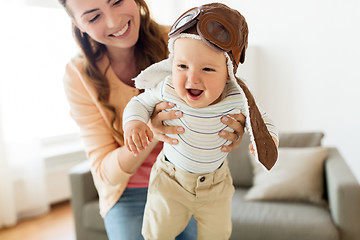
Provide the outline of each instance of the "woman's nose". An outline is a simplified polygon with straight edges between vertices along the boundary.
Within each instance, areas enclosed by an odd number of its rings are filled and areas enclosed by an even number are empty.
[[[108,28],[112,28],[116,27],[119,21],[119,20],[115,13],[110,12],[107,17],[106,19],[106,23]]]

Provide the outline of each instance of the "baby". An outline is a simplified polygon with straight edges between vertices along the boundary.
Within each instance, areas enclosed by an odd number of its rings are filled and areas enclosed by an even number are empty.
[[[151,66],[142,72],[135,80],[137,88],[146,88],[145,92],[132,99],[124,110],[123,124],[125,143],[135,155],[147,146],[153,135],[147,123],[156,104],[162,101],[175,103],[174,109],[184,112],[182,118],[164,121],[164,124],[184,127],[185,133],[174,136],[180,142],[176,145],[164,144],[163,152],[159,156],[151,171],[148,196],[144,217],[142,233],[145,239],[174,239],[186,226],[192,215],[196,218],[198,226],[198,239],[229,239],[231,232],[231,201],[234,190],[226,159],[227,153],[221,151],[221,147],[231,143],[217,135],[222,130],[232,130],[221,122],[220,118],[225,115],[242,113],[246,118],[247,129],[252,138],[251,148],[261,163],[269,170],[275,162],[277,155],[266,158],[258,153],[262,151],[276,152],[278,140],[276,128],[265,113],[261,115],[250,92],[242,81],[236,78],[235,74],[238,64],[244,62],[247,43],[247,25],[243,16],[235,10],[217,2],[191,9],[182,15],[175,23],[169,33],[169,58]],[[269,148],[259,150],[256,140],[260,131],[261,138],[267,137],[264,147]],[[256,118],[256,129],[252,130],[252,117]]]

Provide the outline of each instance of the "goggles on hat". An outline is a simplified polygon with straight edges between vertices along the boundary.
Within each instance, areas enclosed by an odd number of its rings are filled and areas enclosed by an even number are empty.
[[[226,52],[232,51],[233,55],[235,52],[237,56],[241,50],[239,44],[239,31],[235,29],[231,23],[225,20],[223,16],[214,12],[210,12],[206,11],[201,7],[196,7],[189,10],[180,16],[173,25],[169,33],[169,37],[173,37],[179,34],[188,29],[196,24],[196,28],[198,33],[203,40],[211,47],[221,51]]]

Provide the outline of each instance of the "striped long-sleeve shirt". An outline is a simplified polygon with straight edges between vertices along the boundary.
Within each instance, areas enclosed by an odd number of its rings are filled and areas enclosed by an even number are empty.
[[[216,170],[222,163],[228,154],[221,151],[221,146],[231,144],[228,140],[221,138],[218,134],[220,130],[234,131],[230,128],[221,122],[220,117],[231,114],[245,113],[243,98],[235,83],[231,81],[226,84],[223,95],[223,100],[213,105],[202,108],[194,108],[187,105],[176,93],[170,76],[153,88],[149,88],[143,93],[135,97],[129,102],[124,111],[123,120],[123,124],[132,120],[140,120],[146,123],[150,117],[156,104],[161,101],[166,101],[174,103],[175,107],[171,110],[179,110],[183,112],[182,118],[164,121],[164,125],[179,126],[184,127],[185,131],[183,134],[169,135],[170,137],[178,139],[179,143],[176,145],[164,144],[163,151],[168,160],[178,167],[189,172],[196,173],[208,173]],[[271,120],[267,117],[266,113],[262,113],[264,121],[271,135],[277,137],[277,131]]]

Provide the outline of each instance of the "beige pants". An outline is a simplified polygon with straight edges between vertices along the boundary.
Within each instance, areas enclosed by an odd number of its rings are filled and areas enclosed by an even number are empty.
[[[206,174],[195,174],[187,172],[176,167],[171,163],[165,160],[163,153],[161,152],[158,157],[151,171],[147,202],[145,209],[142,233],[146,240],[169,240],[173,239],[185,229],[192,215],[197,219],[198,239],[205,240],[214,240],[229,239],[231,234],[232,227],[231,218],[231,205],[234,189],[227,161],[225,161],[221,167],[214,172]]]

